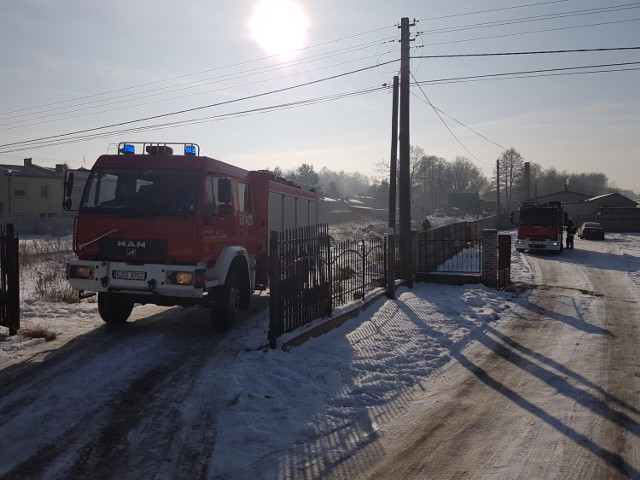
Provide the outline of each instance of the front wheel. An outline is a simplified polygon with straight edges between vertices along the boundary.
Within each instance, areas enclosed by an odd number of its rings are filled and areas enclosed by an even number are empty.
[[[122,324],[126,322],[132,311],[134,303],[116,294],[108,292],[98,292],[98,307],[99,313],[104,322],[111,324]]]
[[[228,275],[224,285],[217,288],[214,303],[211,312],[212,325],[215,331],[222,332],[227,331],[235,322],[240,305],[240,301],[239,278],[236,270],[231,270]]]

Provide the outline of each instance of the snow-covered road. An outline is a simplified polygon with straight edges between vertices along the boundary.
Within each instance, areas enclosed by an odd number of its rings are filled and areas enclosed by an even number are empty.
[[[379,431],[379,440],[337,469],[332,478],[419,479],[473,478],[478,479],[640,479],[640,353],[640,316],[636,283],[638,253],[613,242],[595,243],[579,241],[579,250],[567,250],[560,256],[527,255],[527,259],[533,270],[534,287],[528,303],[521,305],[495,325],[487,325],[466,350],[451,353],[454,360],[413,399],[413,406],[398,422],[391,422]],[[361,474],[363,465],[376,465],[365,474]]]
[[[20,338],[0,338],[0,478],[209,478],[213,479],[356,478],[639,478],[640,452],[638,293],[640,289],[640,235],[611,234],[606,242],[576,241],[576,249],[557,256],[513,255],[513,277],[519,286],[512,292],[498,292],[478,285],[454,286],[416,283],[413,289],[400,288],[397,300],[381,299],[341,327],[289,351],[263,349],[269,322],[264,298],[257,297],[241,325],[224,335],[210,333],[206,310],[136,306],[133,319],[125,328],[113,330],[99,320],[95,304],[59,305],[23,298],[23,325],[45,325],[59,335],[53,342]]]

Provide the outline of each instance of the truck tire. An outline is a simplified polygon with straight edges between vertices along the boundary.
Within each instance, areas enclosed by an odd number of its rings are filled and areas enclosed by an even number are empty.
[[[224,285],[217,288],[215,296],[215,300],[211,312],[211,318],[213,329],[219,332],[227,331],[232,326],[236,319],[240,302],[239,278],[238,271],[233,267],[228,274]]]
[[[111,324],[122,324],[126,322],[132,311],[134,303],[118,295],[108,292],[98,292],[98,307],[99,313],[104,322]]]

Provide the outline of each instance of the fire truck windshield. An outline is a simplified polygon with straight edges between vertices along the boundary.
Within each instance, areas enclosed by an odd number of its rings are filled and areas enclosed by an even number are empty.
[[[190,216],[195,213],[200,176],[198,172],[188,171],[134,169],[101,169],[92,171],[87,180],[81,202],[80,211],[86,211],[125,214],[129,216],[166,215]]]
[[[520,212],[520,217],[519,224],[524,225],[554,226],[558,224],[558,216],[556,212],[548,210],[546,211],[532,211]]]

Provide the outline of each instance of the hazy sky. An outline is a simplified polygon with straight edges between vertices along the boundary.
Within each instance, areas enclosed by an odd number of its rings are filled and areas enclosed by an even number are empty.
[[[413,28],[412,56],[640,47],[640,2],[575,0],[395,1],[339,0],[215,0],[153,1],[9,0],[0,2],[0,163],[16,164],[26,157],[45,167],[64,162],[72,167],[91,166],[100,153],[115,152],[114,144],[121,141],[196,142],[203,154],[250,169],[298,167],[301,163],[380,178],[375,166],[390,157],[392,95],[385,87],[399,70],[399,22],[403,16],[418,20]],[[411,88],[411,143],[450,161],[465,155],[489,176],[503,148],[515,147],[526,160],[561,171],[605,173],[616,186],[640,191],[640,70],[640,50],[573,53],[413,59],[410,67],[416,83]],[[531,78],[495,77],[491,74],[542,71]],[[585,69],[555,70],[570,67],[590,67]],[[299,49],[285,54],[282,48]]]

